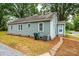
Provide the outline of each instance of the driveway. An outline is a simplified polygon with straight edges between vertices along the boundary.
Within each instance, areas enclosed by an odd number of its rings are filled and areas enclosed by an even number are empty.
[[[0,44],[0,56],[24,56],[24,54],[18,51],[7,46],[1,43]]]
[[[77,34],[75,35],[79,34],[79,32],[75,31],[72,31],[72,34]]]

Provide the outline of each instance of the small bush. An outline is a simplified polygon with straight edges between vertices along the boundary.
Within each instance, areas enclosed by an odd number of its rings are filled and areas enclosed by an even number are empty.
[[[0,28],[0,31],[7,31],[7,27],[4,26]]]

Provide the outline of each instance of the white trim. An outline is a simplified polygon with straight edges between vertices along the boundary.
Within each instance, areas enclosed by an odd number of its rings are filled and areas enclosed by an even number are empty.
[[[38,32],[45,32],[44,31],[44,22],[39,22],[38,25]],[[43,30],[41,31],[39,29],[39,24],[42,23],[43,25]]]

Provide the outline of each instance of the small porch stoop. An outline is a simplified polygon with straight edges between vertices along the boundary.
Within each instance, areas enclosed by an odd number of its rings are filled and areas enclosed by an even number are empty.
[[[60,47],[63,43],[63,37],[60,37],[60,41],[53,47],[49,50],[50,51],[39,56],[54,56]]]

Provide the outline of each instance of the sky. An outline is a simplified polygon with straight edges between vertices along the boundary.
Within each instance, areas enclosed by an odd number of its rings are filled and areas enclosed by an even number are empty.
[[[73,16],[71,15],[69,15],[68,20],[68,22],[72,22],[72,20]]]
[[[38,11],[40,11],[42,7],[41,3],[40,5],[39,3],[37,7],[38,9]]]

